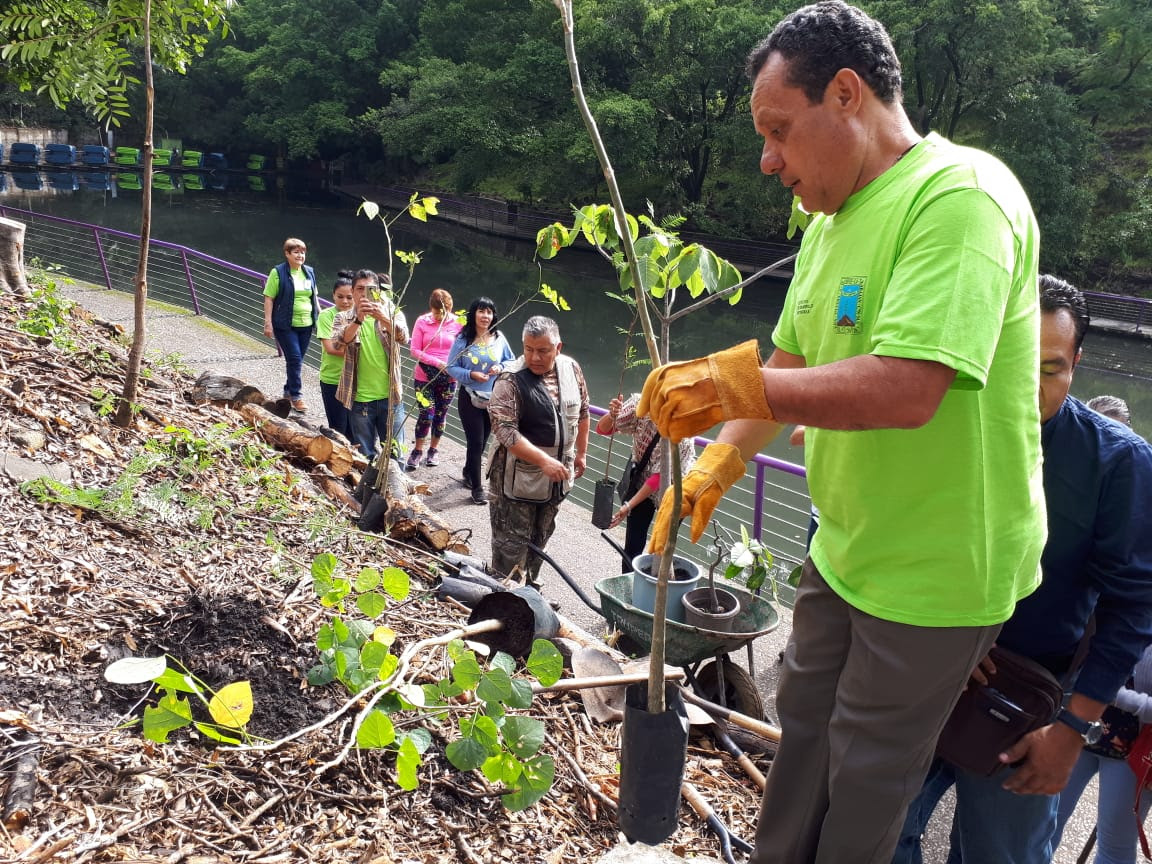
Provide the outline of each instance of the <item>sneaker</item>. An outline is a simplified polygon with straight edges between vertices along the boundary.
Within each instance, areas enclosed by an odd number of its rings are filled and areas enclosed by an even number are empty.
[[[471,499],[474,504],[483,506],[488,504],[488,499],[486,491],[480,487],[473,487],[471,494]]]
[[[439,464],[437,458],[437,448],[429,448],[424,464],[427,467],[435,467]]]
[[[307,413],[307,405],[303,399],[299,397],[291,400],[291,405],[294,410],[301,413]]]
[[[405,471],[412,472],[416,470],[419,464],[423,451],[419,450],[414,450],[410,453],[405,466]]]

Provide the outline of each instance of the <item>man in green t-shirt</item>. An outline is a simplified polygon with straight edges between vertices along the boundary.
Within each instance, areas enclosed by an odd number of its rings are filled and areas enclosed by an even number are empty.
[[[345,359],[336,397],[350,412],[349,420],[353,440],[368,458],[375,457],[378,441],[388,441],[387,414],[392,405],[392,438],[402,443],[405,414],[400,378],[399,357],[392,346],[408,344],[409,330],[404,316],[391,301],[380,296],[382,285],[389,285],[389,276],[365,269],[357,271],[353,280],[353,308],[337,315],[333,323],[332,340],[345,345]]]
[[[750,56],[753,125],[764,140],[760,170],[778,176],[814,217],[805,232],[792,284],[773,336],[776,348],[763,368],[754,342],[700,360],[665,365],[649,375],[638,414],[650,414],[665,437],[682,439],[729,420],[684,480],[683,516],[691,516],[693,540],[703,532],[721,495],[744,474],[745,463],[786,424],[805,424],[809,487],[821,519],[803,568],[776,702],[783,736],[765,791],[752,862],[889,863],[906,811],[930,764],[936,739],[974,666],[986,654],[1017,601],[1036,589],[1045,534],[1038,415],[1038,230],[1026,196],[1009,169],[987,154],[917,133],[903,110],[900,65],[883,25],[839,0],[801,8],[781,22]],[[671,526],[673,501],[667,496],[656,519],[652,547],[663,548]]]

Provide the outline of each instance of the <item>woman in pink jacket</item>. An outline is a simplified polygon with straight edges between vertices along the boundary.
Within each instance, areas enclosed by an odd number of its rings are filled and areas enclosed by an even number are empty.
[[[417,361],[414,373],[414,390],[417,402],[416,411],[415,442],[406,464],[407,471],[415,471],[424,453],[424,446],[430,435],[430,442],[424,464],[429,467],[437,466],[437,451],[444,429],[446,414],[456,391],[456,381],[444,371],[449,359],[449,351],[461,327],[453,315],[453,299],[445,289],[436,289],[431,293],[429,303],[430,311],[418,317],[412,330],[410,345],[411,356]]]

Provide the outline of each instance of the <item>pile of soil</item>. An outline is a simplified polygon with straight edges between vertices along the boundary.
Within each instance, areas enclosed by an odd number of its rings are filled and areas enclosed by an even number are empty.
[[[349,694],[339,685],[308,686],[306,673],[317,663],[316,633],[332,613],[314,596],[309,567],[317,554],[333,553],[346,573],[397,565],[413,578],[413,594],[381,615],[403,646],[462,627],[468,610],[436,601],[437,558],[427,551],[362,533],[310,482],[306,468],[267,448],[231,410],[186,401],[192,377],[177,367],[150,365],[131,429],[110,424],[110,401],[121,388],[128,351],[119,329],[60,302],[42,285],[33,295],[0,297],[0,613],[0,795],[9,797],[31,777],[31,797],[7,816],[7,830],[0,830],[0,859],[167,862],[440,862],[594,860],[619,841],[611,799],[617,791],[618,729],[593,726],[571,695],[536,697],[531,712],[546,722],[557,775],[550,794],[524,812],[510,813],[500,803],[501,788],[476,772],[457,772],[442,755],[456,725],[424,723],[433,739],[411,793],[396,786],[394,757],[385,751],[344,751],[357,706],[338,714]],[[243,679],[252,684],[255,708],[248,732],[279,745],[264,749],[224,748],[193,730],[178,730],[162,745],[143,739],[136,721],[156,698],[148,685],[112,686],[102,675],[109,662],[125,657],[168,654],[213,689]],[[708,744],[691,745],[689,775],[737,834],[751,836],[759,793]],[[716,840],[686,808],[672,846],[681,854],[715,855]],[[422,660],[427,682],[445,676],[445,658],[433,653]]]

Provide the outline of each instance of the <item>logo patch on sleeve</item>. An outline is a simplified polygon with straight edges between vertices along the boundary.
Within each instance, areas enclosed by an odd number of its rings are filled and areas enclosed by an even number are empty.
[[[866,279],[858,277],[847,277],[841,280],[838,297],[835,310],[834,329],[837,333],[846,334],[857,334],[863,332],[860,317],[862,300]]]

